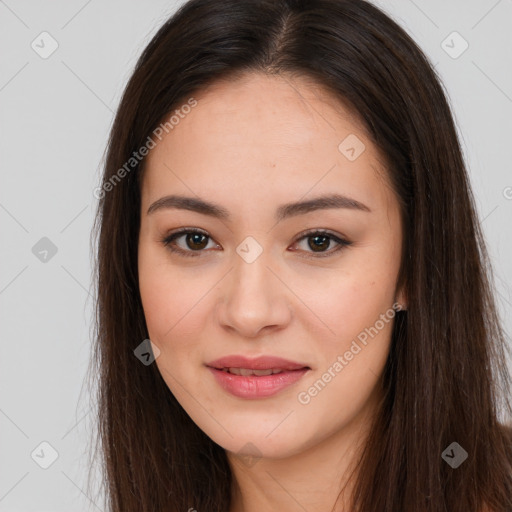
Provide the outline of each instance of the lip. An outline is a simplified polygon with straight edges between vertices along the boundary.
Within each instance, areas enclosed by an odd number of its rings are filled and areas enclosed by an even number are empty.
[[[305,364],[273,356],[261,356],[251,359],[241,355],[229,355],[205,364],[209,367],[220,369],[234,367],[234,368],[259,369],[263,370],[272,368],[286,370],[290,371],[305,368],[309,368],[309,366]]]
[[[221,358],[206,364],[220,386],[226,391],[239,398],[256,399],[272,396],[301,379],[304,374],[311,370],[310,366],[281,358],[270,356],[263,356],[253,359],[249,359],[243,356],[235,355]],[[260,370],[269,369],[282,369],[281,373],[262,376],[245,376],[232,374],[221,370],[229,367]]]

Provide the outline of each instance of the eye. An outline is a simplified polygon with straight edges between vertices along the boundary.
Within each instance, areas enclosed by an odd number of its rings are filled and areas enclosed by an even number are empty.
[[[184,228],[167,236],[160,241],[172,252],[188,257],[195,257],[200,256],[202,251],[208,247],[208,239],[213,240],[207,233],[195,228]],[[325,230],[313,230],[300,234],[294,245],[296,245],[304,240],[308,240],[307,247],[312,251],[304,250],[312,255],[303,257],[309,258],[328,257],[353,243]],[[174,242],[184,237],[185,247],[181,247]],[[337,246],[332,250],[326,251],[333,241]]]
[[[353,243],[326,230],[314,230],[306,232],[300,234],[296,244],[300,243],[302,240],[307,241],[307,246],[311,251],[305,250],[310,255],[303,256],[307,258],[315,258],[332,256],[333,254],[338,252],[345,247],[349,246]],[[328,251],[324,250],[330,247],[332,240],[338,245],[332,250]]]
[[[197,257],[201,251],[207,247],[207,240],[210,238],[208,234],[200,230],[192,228],[187,228],[176,232],[164,238],[161,242],[171,251],[187,257]],[[185,236],[185,243],[190,249],[190,251],[173,245],[174,241]]]

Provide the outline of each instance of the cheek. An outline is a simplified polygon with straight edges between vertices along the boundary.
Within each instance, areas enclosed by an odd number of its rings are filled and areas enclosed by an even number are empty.
[[[205,294],[192,287],[188,287],[168,268],[152,266],[144,267],[139,277],[141,296],[149,337],[154,344],[159,348],[160,354],[155,361],[161,375],[169,389],[187,411],[190,407],[190,397],[186,390],[194,388],[195,383],[189,380],[191,374],[187,370],[200,359],[200,345],[202,326],[200,297]]]
[[[146,322],[150,337],[162,349],[161,344],[165,346],[167,338],[171,338],[173,334],[180,325],[180,318],[185,317],[194,302],[193,298],[194,292],[180,276],[178,272],[173,271],[164,260],[157,250],[144,246],[139,249],[139,261],[138,265],[140,294]]]
[[[297,294],[314,314],[310,330],[317,333],[322,339],[322,343],[328,353],[342,348],[367,329],[374,325],[379,319],[381,314],[385,314],[393,306],[395,295],[395,270],[389,266],[395,263],[376,263],[376,259],[368,258],[367,262],[359,257],[351,264],[347,261],[343,271],[330,274],[329,279],[315,279],[315,281],[297,281],[295,290]],[[380,330],[387,330],[379,323]]]
[[[316,370],[302,385],[297,395],[298,406],[308,418],[307,422],[312,431],[322,431],[328,427],[337,429],[363,409],[375,390],[389,353],[392,330],[396,313],[393,309],[394,288],[392,279],[385,279],[381,276],[356,273],[334,283],[326,301],[319,310],[321,318],[335,334],[321,335],[317,332],[314,338],[319,358]]]
[[[158,279],[148,280],[141,287],[141,296],[146,322],[150,336],[158,345],[168,346],[188,342],[188,337],[192,335],[194,330],[200,330],[201,322],[199,317],[201,309],[198,303],[202,293],[194,293],[193,289],[184,290],[175,279],[159,275]]]
[[[208,278],[208,273],[198,276],[196,272],[184,271],[170,265],[159,252],[143,249],[139,255],[139,284],[141,299],[149,337],[161,351],[161,356],[156,360],[159,366],[163,364],[174,373],[186,363],[201,357],[200,348],[201,340],[204,336],[205,326],[208,317],[209,295],[217,280]]]

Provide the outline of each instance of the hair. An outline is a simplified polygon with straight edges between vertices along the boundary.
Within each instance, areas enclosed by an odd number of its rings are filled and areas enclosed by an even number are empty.
[[[100,199],[92,233],[97,237],[95,334],[91,370],[97,380],[97,420],[103,475],[109,509],[114,512],[198,511],[225,512],[230,508],[233,479],[225,450],[201,431],[176,400],[154,364],[144,366],[132,352],[148,335],[139,290],[137,263],[141,177],[145,162],[143,158],[119,179],[119,172],[154,131],[181,103],[217,81],[254,73],[305,78],[322,86],[359,116],[371,141],[385,160],[389,181],[400,205],[404,238],[398,284],[404,286],[408,308],[395,316],[389,355],[380,383],[385,398],[380,404],[358,462],[351,510],[362,512],[462,512],[488,510],[499,512],[512,510],[512,429],[506,424],[512,416],[510,397],[511,382],[506,362],[507,341],[495,301],[492,272],[452,114],[441,81],[432,65],[406,31],[377,7],[364,0],[192,0],[182,5],[159,29],[140,56],[120,102],[107,145]],[[466,460],[455,470],[442,459],[442,452],[455,441],[469,454]]]

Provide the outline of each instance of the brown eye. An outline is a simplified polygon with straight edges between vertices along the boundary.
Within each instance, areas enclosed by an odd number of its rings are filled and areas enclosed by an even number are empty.
[[[312,236],[308,237],[308,246],[314,251],[323,251],[323,250],[328,248],[330,244],[330,237],[323,235],[315,235],[317,236]]]
[[[296,243],[299,247],[302,240],[307,240],[307,248],[301,250],[306,253],[311,254],[304,257],[311,258],[326,257],[330,256],[346,247],[351,245],[352,243],[330,232],[321,230],[317,230],[304,233],[300,237]],[[328,250],[333,242],[338,246],[332,250]]]
[[[210,237],[204,232],[194,229],[183,229],[168,236],[162,240],[163,245],[167,247],[172,252],[178,253],[185,256],[193,256],[191,257],[199,256],[207,247]],[[184,245],[180,245],[175,242],[180,239],[184,239]]]
[[[201,233],[190,233],[185,236],[185,240],[188,247],[194,250],[199,250],[204,249],[207,244],[207,236]]]

